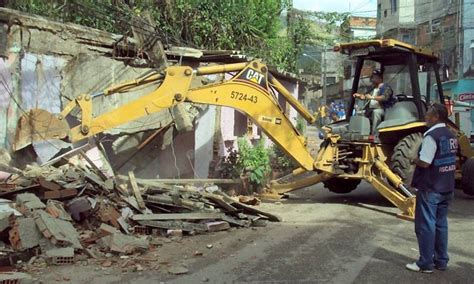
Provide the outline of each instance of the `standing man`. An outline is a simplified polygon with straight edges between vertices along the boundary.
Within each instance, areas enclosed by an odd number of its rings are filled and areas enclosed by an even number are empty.
[[[371,94],[362,94],[356,93],[352,95],[363,100],[370,100],[369,105],[369,109],[371,113],[372,119],[372,129],[371,133],[376,134],[377,130],[377,126],[382,122],[384,114],[386,108],[392,107],[396,100],[393,94],[391,87],[387,84],[383,82],[383,76],[381,70],[374,70],[372,74],[370,79],[372,83],[374,88]]]
[[[328,108],[325,104],[321,104],[318,110],[319,112],[319,120],[320,128],[328,123],[327,119],[328,115]]]
[[[405,265],[407,269],[416,272],[433,273],[433,267],[439,270],[446,270],[449,258],[447,253],[448,239],[448,223],[447,218],[449,201],[452,201],[455,181],[456,155],[458,148],[458,142],[453,133],[447,128],[445,123],[448,119],[448,112],[445,106],[441,104],[433,104],[428,110],[425,117],[429,129],[425,132],[419,156],[411,161],[416,167],[413,177],[412,186],[417,190],[416,197],[415,220],[415,230],[418,242],[420,256],[417,262]]]

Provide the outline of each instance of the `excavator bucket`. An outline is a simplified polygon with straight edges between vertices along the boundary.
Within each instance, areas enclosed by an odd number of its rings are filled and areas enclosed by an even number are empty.
[[[69,135],[70,128],[65,119],[59,120],[54,114],[42,109],[32,109],[20,117],[16,130],[13,148],[16,151],[21,149],[35,142],[56,139],[64,139]]]

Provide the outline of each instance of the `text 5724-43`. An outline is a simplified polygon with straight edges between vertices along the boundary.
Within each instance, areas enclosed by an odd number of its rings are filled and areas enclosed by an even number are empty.
[[[232,91],[231,94],[231,99],[233,99],[243,101],[249,101],[253,103],[257,103],[258,101],[258,100],[257,96],[253,95],[251,96],[240,92],[234,91]]]

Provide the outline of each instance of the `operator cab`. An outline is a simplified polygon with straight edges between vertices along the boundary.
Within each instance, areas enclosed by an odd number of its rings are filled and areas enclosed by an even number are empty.
[[[394,40],[374,40],[363,42],[344,44],[335,47],[335,51],[339,51],[348,56],[353,62],[354,69],[353,80],[346,120],[330,125],[334,133],[340,134],[344,140],[359,140],[364,141],[373,140],[375,134],[382,140],[397,140],[391,134],[395,130],[402,130],[417,127],[424,128],[424,116],[429,100],[430,89],[435,81],[441,101],[444,101],[439,73],[439,67],[437,59],[431,51],[414,47],[410,45]],[[384,108],[383,118],[376,128],[376,134],[371,132],[371,118],[369,114],[369,101],[360,100],[351,95],[357,93],[366,94],[371,93],[374,87],[370,80],[371,72],[377,69],[383,73],[383,83],[389,85],[397,101],[389,107]]]

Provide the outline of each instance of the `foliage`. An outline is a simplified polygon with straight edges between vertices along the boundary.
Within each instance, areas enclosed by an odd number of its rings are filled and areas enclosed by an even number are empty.
[[[238,151],[232,146],[228,147],[228,156],[223,159],[219,166],[218,170],[222,178],[240,178],[241,175],[248,175],[251,183],[256,186],[259,187],[266,183],[268,175],[271,171],[270,162],[270,151],[265,146],[265,140],[261,139],[255,146],[251,144],[246,137],[241,137],[237,139]]]
[[[229,154],[225,157],[219,165],[218,170],[220,173],[221,178],[229,178],[234,179],[239,178],[241,173],[240,174],[238,165],[239,159],[239,154],[237,150],[232,146],[228,146],[227,150]]]
[[[291,6],[292,0],[229,0],[225,1],[205,0],[170,0],[166,1],[146,0],[127,1],[113,0],[18,0],[8,2],[7,6],[11,8],[48,17],[58,21],[71,22],[111,32],[130,35],[132,24],[132,17],[150,15],[155,23],[153,27],[157,35],[165,44],[184,45],[202,49],[241,50],[253,56],[259,57],[270,63],[274,63],[283,68],[290,65],[287,61],[281,48],[282,41],[287,50],[290,46],[285,38],[277,35],[282,28],[280,16],[282,12]]]
[[[290,158],[288,156],[278,145],[274,144],[270,150],[270,163],[272,170],[277,171],[283,171],[284,173],[288,173],[290,172],[297,167],[296,163]]]
[[[251,183],[257,186],[263,186],[266,182],[269,174],[271,170],[270,165],[269,151],[266,148],[264,144],[265,143],[264,139],[260,139],[254,147],[245,137],[242,137],[237,140],[239,151],[239,156],[237,166],[240,172],[248,174]]]
[[[304,68],[316,72],[321,70],[313,60],[301,60],[304,49],[308,46],[330,46],[340,39],[338,28],[348,22],[349,13],[330,13],[310,11],[301,11],[293,8],[292,0],[169,0],[163,1],[149,0],[29,0],[9,0],[6,5],[11,8],[48,17],[58,21],[71,22],[111,32],[127,35],[131,35],[132,26],[137,29],[144,28],[132,24],[132,17],[149,17],[155,22],[151,26],[159,39],[165,44],[182,45],[203,49],[241,50],[253,57],[261,58],[268,64],[287,71],[297,73],[303,62]]]

